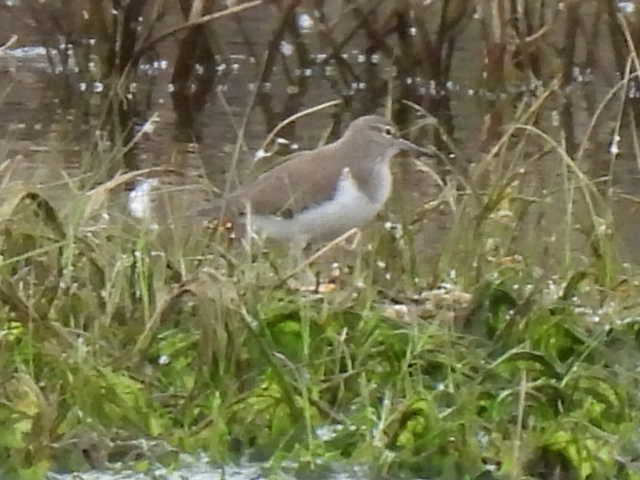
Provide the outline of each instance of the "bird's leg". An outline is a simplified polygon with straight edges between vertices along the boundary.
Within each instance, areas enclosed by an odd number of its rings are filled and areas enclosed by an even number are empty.
[[[311,268],[311,262],[313,261],[313,257],[309,257],[308,255],[311,249],[310,245],[306,238],[297,238],[291,242],[290,241],[289,259],[293,264],[290,272],[294,273],[291,275],[298,287],[307,290],[311,286],[317,284],[317,278],[314,274]]]

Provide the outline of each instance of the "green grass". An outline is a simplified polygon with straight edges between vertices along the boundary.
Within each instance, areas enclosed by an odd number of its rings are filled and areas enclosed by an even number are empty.
[[[212,460],[225,463],[242,458],[267,462],[275,473],[286,460],[297,463],[301,475],[339,463],[367,464],[372,476],[436,478],[519,478],[636,479],[638,453],[639,276],[636,268],[620,262],[608,200],[557,142],[533,125],[548,92],[524,101],[509,130],[460,182],[457,196],[443,188],[442,204],[452,207],[450,231],[442,245],[425,249],[416,233],[432,218],[430,209],[416,210],[417,224],[405,218],[402,235],[395,236],[375,222],[353,252],[328,252],[342,262],[333,290],[323,294],[302,293],[283,284],[287,262],[276,254],[230,248],[209,229],[164,225],[156,230],[129,220],[114,203],[119,186],[132,176],[120,176],[96,189],[71,180],[53,193],[44,186],[13,183],[6,173],[0,218],[0,460],[4,478],[41,478],[48,469],[83,470],[123,458],[121,446],[145,437],[170,446],[149,459],[171,464],[174,451],[206,451]],[[315,263],[326,275],[330,261]],[[537,175],[543,161],[546,175]]]

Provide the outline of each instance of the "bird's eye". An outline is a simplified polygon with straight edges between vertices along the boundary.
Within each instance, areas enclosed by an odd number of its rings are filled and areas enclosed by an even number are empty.
[[[394,132],[392,128],[390,127],[385,127],[384,130],[384,134],[387,136],[393,136],[394,134]]]

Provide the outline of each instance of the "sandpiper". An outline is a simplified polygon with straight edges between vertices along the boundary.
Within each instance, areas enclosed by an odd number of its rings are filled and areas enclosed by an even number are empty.
[[[311,242],[328,241],[354,228],[364,227],[381,209],[391,194],[392,187],[391,158],[402,150],[423,153],[429,152],[400,137],[395,123],[380,116],[371,115],[361,117],[353,121],[339,140],[316,149],[293,154],[277,167],[263,174],[254,181],[230,194],[223,201],[224,218],[229,217],[243,228],[261,236],[303,245]]]

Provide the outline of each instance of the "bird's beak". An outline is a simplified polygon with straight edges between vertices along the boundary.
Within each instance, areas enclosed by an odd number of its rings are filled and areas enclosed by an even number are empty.
[[[396,141],[398,148],[401,150],[418,153],[431,157],[436,156],[433,147],[426,148],[420,147],[402,138],[398,138]]]

